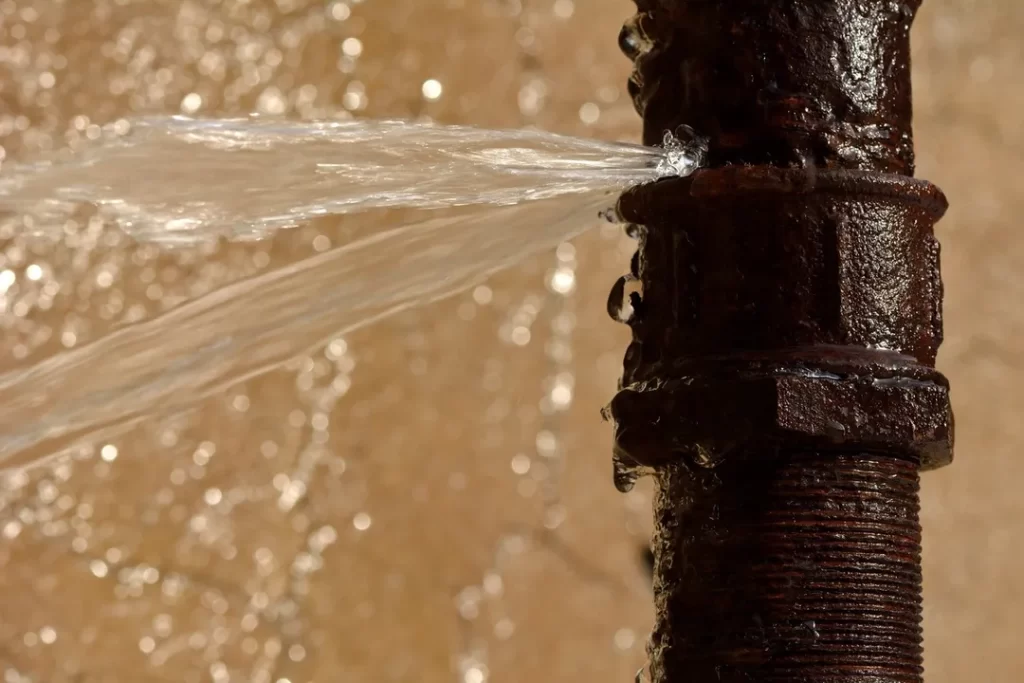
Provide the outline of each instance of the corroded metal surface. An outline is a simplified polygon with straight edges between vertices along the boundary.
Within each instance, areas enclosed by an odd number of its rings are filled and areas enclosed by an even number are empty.
[[[658,621],[651,636],[652,674],[655,681],[718,682],[909,683],[921,680],[920,530],[918,523],[918,474],[916,461],[877,454],[804,451],[780,452],[757,448],[707,471],[671,465],[660,473],[656,509],[662,532],[655,540]]]
[[[641,35],[633,41],[636,67],[630,91],[645,120],[647,143],[657,144],[662,131],[684,123],[712,137],[712,166],[733,162],[778,165],[809,161],[819,166],[857,168],[913,174],[909,31],[920,0],[828,0],[820,3],[803,0],[739,0],[728,2],[705,0],[638,0],[638,15],[632,24]]]
[[[953,433],[947,381],[933,368],[942,333],[939,246],[932,229],[947,207],[940,190],[913,177],[908,28],[919,3],[867,0],[706,2],[702,0],[638,0],[639,14],[626,24],[619,43],[636,64],[630,87],[649,142],[686,123],[708,137],[708,168],[691,177],[638,188],[621,198],[619,210],[640,242],[632,273],[643,289],[633,295],[632,340],[626,355],[622,389],[610,405],[619,463],[656,470],[655,585],[656,623],[649,650],[654,682],[919,682],[921,678],[921,597],[917,491],[918,471],[950,462]]]

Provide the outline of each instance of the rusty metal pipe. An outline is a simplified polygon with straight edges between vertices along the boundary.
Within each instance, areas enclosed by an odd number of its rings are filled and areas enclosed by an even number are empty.
[[[629,89],[644,120],[645,143],[656,144],[665,131],[688,123],[708,138],[708,167],[693,176],[636,188],[620,198],[619,210],[640,242],[633,275],[643,287],[634,305],[622,384],[608,411],[615,424],[617,461],[621,467],[651,469],[656,479],[654,555],[656,622],[648,649],[653,683],[918,683],[922,682],[920,532],[918,522],[918,472],[951,461],[952,423],[947,381],[933,366],[942,335],[939,248],[932,228],[947,206],[940,190],[913,176],[909,34],[918,0],[637,0],[638,14],[624,27],[619,43],[636,64]]]

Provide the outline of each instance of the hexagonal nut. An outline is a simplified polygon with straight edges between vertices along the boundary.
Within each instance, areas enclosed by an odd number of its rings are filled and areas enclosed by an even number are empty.
[[[689,456],[705,463],[741,448],[766,446],[801,447],[842,450],[858,449],[918,454],[923,470],[947,465],[952,459],[953,421],[948,388],[943,381],[925,381],[900,377],[883,379],[861,376],[842,377],[807,373],[778,373],[769,375],[750,375],[704,381],[694,378],[628,386],[615,396],[605,413],[615,422],[616,451],[642,466],[657,467]]]

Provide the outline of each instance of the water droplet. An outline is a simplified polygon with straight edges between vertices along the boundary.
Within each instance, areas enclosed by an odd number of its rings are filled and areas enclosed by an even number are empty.
[[[203,99],[198,93],[192,92],[185,96],[182,100],[180,106],[182,112],[186,114],[194,114],[200,109],[203,103]]]
[[[721,461],[721,455],[699,444],[698,443],[690,453],[690,460],[699,467],[711,469],[718,465]]]
[[[328,11],[331,18],[332,19],[339,22],[347,20],[351,15],[351,9],[347,3],[342,0],[335,0],[329,7]]]
[[[511,341],[518,346],[524,346],[528,345],[531,339],[531,333],[529,328],[524,326],[516,326],[511,333]]]
[[[372,521],[370,515],[364,512],[360,512],[354,516],[352,524],[353,523],[354,528],[360,531],[364,531],[370,528]]]
[[[482,595],[480,589],[474,586],[470,586],[463,589],[456,598],[456,606],[459,613],[465,620],[474,620],[480,615],[480,603],[482,599]]]
[[[507,618],[502,618],[495,624],[494,629],[495,637],[499,640],[506,640],[511,637],[514,632],[515,628],[514,622]]]
[[[814,620],[810,620],[805,622],[804,621],[804,626],[810,634],[812,638],[816,640],[820,638],[820,633]]]
[[[550,530],[554,530],[561,526],[564,522],[567,516],[567,512],[565,507],[561,505],[554,505],[549,507],[545,510],[543,523],[546,529]]]
[[[342,51],[346,56],[354,58],[360,56],[363,50],[363,46],[362,41],[354,37],[349,37],[344,40],[341,47]]]
[[[639,14],[627,20],[620,31],[618,38],[618,44],[620,49],[626,57],[631,60],[635,60],[642,55],[651,49],[652,43],[642,30],[641,23],[643,15]]]
[[[257,104],[257,109],[262,113],[273,115],[281,115],[286,111],[287,103],[283,93],[277,88],[272,86],[263,91],[260,95]]]
[[[633,489],[637,480],[645,473],[644,470],[627,456],[618,451],[613,454],[613,481],[617,490],[622,493],[628,493]]]
[[[487,305],[493,300],[493,293],[491,289],[483,284],[474,289],[472,296],[475,302],[481,305]]]
[[[223,498],[223,494],[220,489],[215,487],[206,490],[204,494],[204,501],[211,506],[215,506],[219,504]]]
[[[484,591],[490,595],[495,596],[501,596],[504,589],[504,585],[502,577],[498,574],[494,572],[490,572],[485,575],[483,582]]]
[[[536,434],[535,444],[538,454],[544,457],[551,458],[557,456],[558,446],[558,440],[556,435],[550,430],[542,430]]]
[[[537,78],[522,87],[518,94],[518,105],[521,113],[527,116],[533,116],[537,114],[543,109],[547,93],[547,87],[545,83]]]
[[[614,634],[614,642],[616,647],[621,650],[628,650],[632,648],[635,643],[635,634],[633,630],[628,628],[621,628]]]
[[[571,18],[574,13],[575,7],[573,0],[556,0],[553,7],[553,11],[556,17],[563,20]]]
[[[579,117],[582,122],[587,125],[593,125],[599,120],[601,113],[600,107],[596,103],[588,102],[580,107],[579,113]]]
[[[559,261],[565,263],[570,263],[574,261],[576,257],[576,250],[574,245],[569,242],[563,242],[558,247],[556,251],[556,256]]]
[[[8,521],[3,528],[2,535],[7,539],[15,539],[20,533],[22,529],[22,524],[17,521]]]
[[[624,323],[629,323],[636,313],[636,306],[641,303],[642,284],[631,275],[624,275],[614,284],[607,300],[607,312],[612,319]]]
[[[685,177],[691,175],[706,162],[708,147],[708,140],[695,132],[691,127],[683,125],[678,127],[673,131],[664,131],[662,145],[665,155],[658,163],[656,170],[659,177]]]
[[[548,282],[549,288],[556,293],[565,295],[571,293],[575,288],[575,274],[572,268],[562,267],[551,272]]]
[[[443,92],[443,86],[437,79],[429,79],[423,82],[421,90],[424,98],[431,101],[435,101],[439,99]]]
[[[521,453],[514,456],[511,461],[511,467],[514,473],[521,475],[528,474],[531,464],[530,458],[524,454]]]
[[[572,386],[564,383],[557,383],[552,389],[550,393],[550,399],[555,408],[560,409],[564,409],[571,404],[573,396],[573,390]]]

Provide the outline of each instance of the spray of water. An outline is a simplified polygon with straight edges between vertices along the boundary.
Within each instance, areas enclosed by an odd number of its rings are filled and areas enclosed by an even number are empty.
[[[77,207],[90,203],[137,240],[184,245],[213,237],[262,238],[279,228],[292,227],[317,216],[347,214],[385,208],[444,208],[469,205],[503,206],[637,184],[668,175],[686,175],[697,161],[692,149],[669,135],[664,149],[562,136],[535,130],[494,130],[393,121],[299,123],[250,119],[203,120],[181,117],[148,118],[106,129],[103,143],[69,159],[64,155],[16,168],[0,179],[0,209],[22,214],[33,231],[50,235]]]
[[[0,210],[17,211],[38,235],[54,235],[65,218],[83,203],[92,204],[135,239],[185,245],[217,237],[258,238],[321,215],[353,213],[392,207],[430,209],[469,206],[456,217],[439,210],[430,218],[388,229],[281,268],[224,287],[153,318],[121,328],[89,344],[0,375],[0,469],[24,468],[82,439],[120,432],[151,416],[178,413],[212,393],[276,367],[308,349],[310,339],[326,340],[408,308],[456,293],[529,256],[554,247],[594,225],[624,187],[671,175],[687,175],[701,163],[701,147],[669,136],[662,148],[590,141],[534,131],[497,131],[391,122],[305,124],[240,120],[214,121],[170,118],[139,121],[126,130],[111,130],[103,144],[71,159],[56,158],[14,169],[0,181]]]

